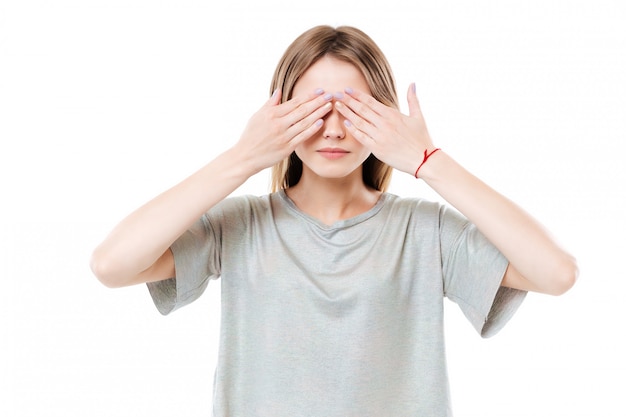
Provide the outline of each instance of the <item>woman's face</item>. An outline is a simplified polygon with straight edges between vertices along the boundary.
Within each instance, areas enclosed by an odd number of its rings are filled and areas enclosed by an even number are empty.
[[[303,162],[303,175],[314,175],[324,178],[344,178],[352,174],[361,178],[361,170],[362,164],[370,154],[370,151],[348,133],[344,124],[345,119],[334,107],[324,118],[324,123],[319,131],[314,136],[298,146],[295,151],[297,155]],[[319,88],[323,89],[326,94],[343,93],[346,87],[358,89],[371,94],[369,87],[364,77],[358,68],[351,64],[331,57],[325,56],[309,67],[294,86],[292,96],[307,95]]]

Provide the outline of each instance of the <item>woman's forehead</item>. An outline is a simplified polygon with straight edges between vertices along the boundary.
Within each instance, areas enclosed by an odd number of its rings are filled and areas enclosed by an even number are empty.
[[[359,68],[348,62],[334,58],[326,56],[317,61],[307,69],[299,79],[294,87],[294,93],[300,93],[321,88],[328,92],[337,91],[342,91],[347,87],[355,88],[369,92],[369,87],[364,77]]]

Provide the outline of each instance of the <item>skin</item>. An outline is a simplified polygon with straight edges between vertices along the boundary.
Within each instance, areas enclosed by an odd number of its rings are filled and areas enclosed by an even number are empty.
[[[121,221],[92,253],[90,266],[94,274],[104,285],[114,288],[167,279],[175,276],[174,262],[170,247],[177,238],[190,228],[193,223],[212,207],[225,198],[253,175],[266,168],[272,166],[290,155],[300,143],[314,135],[323,125],[323,117],[332,109],[331,98],[322,91],[310,91],[281,104],[281,91],[276,91],[268,101],[251,117],[238,142],[187,178],[137,209]]]
[[[373,98],[362,74],[351,64],[325,56],[309,68],[295,86],[292,99],[280,105],[280,90],[251,118],[238,143],[191,176],[138,209],[121,222],[92,254],[91,267],[97,277],[107,286],[116,287],[175,277],[173,257],[168,247],[201,215],[227,196],[252,175],[282,160],[295,151],[304,163],[300,182],[286,191],[289,196],[301,210],[327,224],[357,215],[371,208],[379,198],[380,192],[370,189],[363,183],[361,175],[362,163],[370,153],[397,170],[413,175],[423,159],[425,150],[435,149],[421,112],[414,85],[410,86],[407,95],[409,115],[388,107]],[[474,176],[441,150],[432,155],[419,171],[419,177],[476,225],[510,262],[502,283],[508,287],[557,295],[567,291],[575,282],[578,271],[575,259],[561,248],[539,223],[519,207]],[[346,156],[329,159],[319,151],[328,147],[345,149]]]
[[[344,124],[346,120],[336,107],[340,102],[336,99],[342,95],[335,92],[344,90],[346,85],[352,85],[369,93],[368,84],[359,70],[349,63],[328,57],[324,57],[311,66],[300,78],[294,88],[293,95],[299,95],[319,87],[334,93],[331,103],[335,105],[324,117],[324,123],[320,130],[311,137],[297,146],[295,152],[303,162],[303,171],[300,182],[286,191],[288,195],[301,210],[327,224],[343,219],[349,218],[368,210],[377,202],[381,192],[366,187],[362,179],[362,164],[372,152],[354,137]],[[345,156],[330,161],[319,151],[329,148],[345,150]]]

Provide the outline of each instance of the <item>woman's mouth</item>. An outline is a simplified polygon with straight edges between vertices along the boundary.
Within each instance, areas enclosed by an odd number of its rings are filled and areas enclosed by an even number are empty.
[[[337,159],[347,155],[350,152],[346,150],[341,148],[323,148],[316,151],[325,158],[330,159]]]

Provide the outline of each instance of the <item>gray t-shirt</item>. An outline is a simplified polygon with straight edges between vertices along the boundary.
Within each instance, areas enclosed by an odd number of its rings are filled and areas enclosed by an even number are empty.
[[[164,315],[199,298],[210,280],[221,276],[221,322],[219,358],[214,381],[214,417],[356,417],[451,416],[443,332],[444,296],[458,304],[473,326],[484,338],[495,334],[511,317],[524,298],[525,292],[499,286],[508,262],[473,225],[455,211],[437,203],[383,193],[375,207],[355,217],[326,225],[299,210],[283,191],[261,197],[247,196],[228,198],[209,211],[172,245],[177,278],[147,284],[158,310]]]

